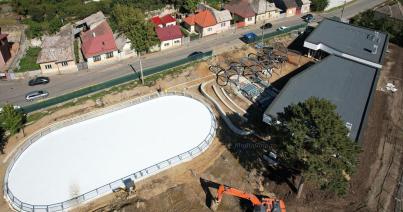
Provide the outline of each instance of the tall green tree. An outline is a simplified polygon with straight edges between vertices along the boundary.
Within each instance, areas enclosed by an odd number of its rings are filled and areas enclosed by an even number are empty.
[[[155,45],[159,43],[152,23],[145,20],[145,16],[141,10],[130,6],[117,4],[113,8],[111,16],[111,20],[117,28],[119,32],[123,33],[131,40],[132,46],[137,52],[149,51],[150,48]]]
[[[184,0],[182,3],[181,8],[179,8],[183,11],[181,12],[191,13],[195,12],[196,8],[200,1],[198,0]]]
[[[2,128],[8,131],[12,135],[16,133],[21,129],[23,122],[23,118],[24,118],[22,113],[14,109],[13,105],[9,104],[5,104],[7,105],[4,105],[0,114],[0,124]]]
[[[356,170],[357,156],[360,150],[359,146],[348,137],[348,130],[336,111],[336,106],[327,100],[311,97],[305,101],[297,104],[290,105],[284,109],[284,112],[279,113],[277,118],[273,124],[273,140],[282,163],[287,167],[301,171],[305,180],[313,183],[324,189],[328,189],[340,195],[346,194],[349,176]]]
[[[316,11],[321,12],[319,11],[324,11],[324,9],[328,6],[329,2],[329,0],[311,0],[311,9],[312,11]]]

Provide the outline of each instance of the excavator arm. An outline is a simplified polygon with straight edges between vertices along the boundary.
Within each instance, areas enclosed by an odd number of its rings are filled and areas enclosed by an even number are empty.
[[[219,203],[220,203],[224,194],[227,194],[241,198],[249,200],[253,205],[254,206],[261,205],[262,203],[255,195],[248,193],[242,191],[228,186],[222,185],[220,185],[217,192],[216,202]]]

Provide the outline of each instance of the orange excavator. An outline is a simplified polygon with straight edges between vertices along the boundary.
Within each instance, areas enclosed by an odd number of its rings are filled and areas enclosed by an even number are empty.
[[[252,204],[254,208],[253,209],[254,212],[286,212],[286,209],[285,204],[283,200],[279,200],[272,198],[263,198],[259,199],[258,197],[253,194],[249,193],[221,184],[218,188],[217,193],[217,195],[211,207],[211,209],[216,210],[221,201],[224,194],[226,194],[230,195],[249,200]]]

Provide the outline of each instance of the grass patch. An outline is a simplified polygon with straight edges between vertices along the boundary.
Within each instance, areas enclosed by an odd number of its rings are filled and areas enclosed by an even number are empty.
[[[21,60],[19,66],[19,67],[16,72],[23,72],[35,70],[40,69],[40,65],[36,63],[37,58],[39,53],[41,50],[41,48],[39,47],[32,47],[28,49],[25,55]]]

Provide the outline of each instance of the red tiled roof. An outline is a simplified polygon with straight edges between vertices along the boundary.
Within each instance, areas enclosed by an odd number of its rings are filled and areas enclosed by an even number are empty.
[[[172,22],[176,22],[176,19],[170,15],[166,15],[162,17],[161,16],[161,20],[163,24],[171,23]]]
[[[245,18],[247,18],[255,16],[255,13],[248,0],[232,0],[232,1],[228,3],[223,7],[228,10],[232,13],[234,13],[239,16]]]
[[[81,33],[82,49],[83,54],[87,58],[98,55],[117,50],[117,48],[113,35],[113,33],[110,27],[106,21],[104,21],[94,29]]]
[[[176,19],[170,15],[166,15],[162,17],[156,16],[153,17],[149,20],[153,23],[158,26],[159,25],[164,25],[168,23],[175,22],[176,22]]]
[[[164,41],[171,40],[179,38],[183,38],[181,37],[183,36],[179,26],[177,25],[172,25],[174,26],[170,26],[162,28],[156,28],[156,33],[158,37],[161,42]]]
[[[183,20],[188,24],[191,25],[193,25],[195,24],[195,15],[191,15],[187,17]]]
[[[158,26],[159,25],[163,25],[161,18],[158,16],[154,16],[156,17],[152,17],[150,20],[151,22]]]
[[[208,10],[204,10],[194,15],[194,23],[204,28],[207,27],[213,26],[218,23],[216,21],[216,20],[213,14]]]

